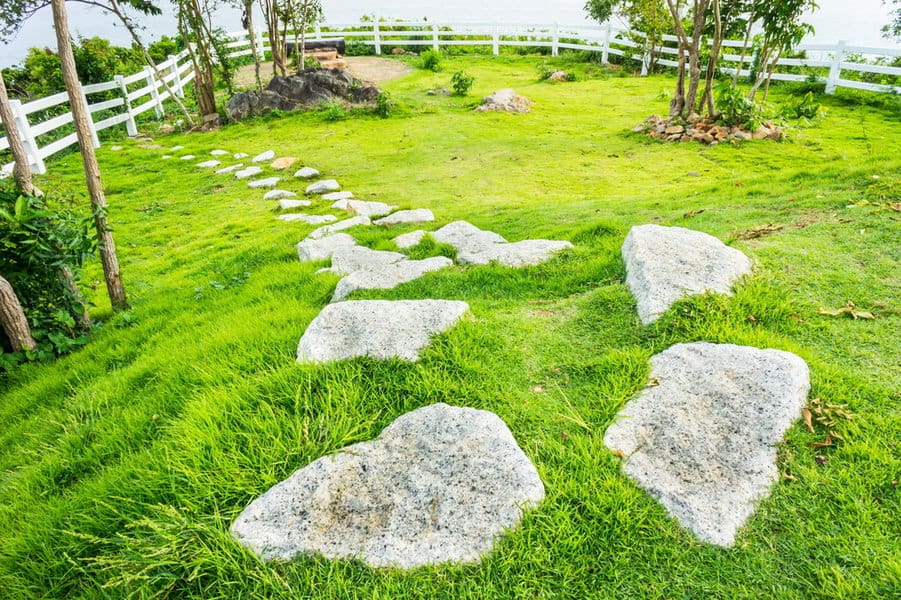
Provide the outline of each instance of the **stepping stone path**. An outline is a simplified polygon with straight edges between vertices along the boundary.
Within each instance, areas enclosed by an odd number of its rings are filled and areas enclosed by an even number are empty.
[[[270,166],[272,169],[279,170],[284,170],[290,168],[293,164],[297,162],[297,158],[293,157],[280,157],[272,162]]]
[[[423,230],[418,230],[395,237],[393,240],[398,248],[403,249],[411,248],[419,244],[427,233]]]
[[[484,231],[465,221],[455,221],[431,233],[431,235],[437,242],[451,245],[459,252],[465,252],[476,253],[498,243],[506,243],[507,240],[498,234],[488,231]]]
[[[210,152],[211,155],[216,156],[222,156],[230,154],[227,151],[219,149],[215,149]]]
[[[254,163],[265,162],[272,161],[275,157],[275,152],[272,150],[268,150],[254,157],[251,162]]]
[[[356,291],[368,289],[392,289],[403,283],[409,282],[419,278],[429,272],[435,271],[452,266],[454,261],[446,257],[439,256],[418,260],[406,260],[386,265],[370,270],[361,270],[353,272],[340,280],[337,285],[331,301],[336,302],[343,300]]]
[[[312,225],[319,225],[336,221],[338,219],[333,215],[318,215],[296,214],[284,214],[277,217],[280,220],[287,222],[303,222]]]
[[[238,160],[246,158],[250,156],[248,153],[234,153],[233,158]]]
[[[161,155],[161,160],[167,160],[173,158],[173,156],[171,155],[163,155],[162,157]]]
[[[468,252],[464,251],[458,252],[457,263],[464,264],[485,265],[493,262],[510,267],[520,267],[540,264],[547,261],[554,253],[574,247],[569,241],[539,240],[526,240],[519,242],[494,244],[476,252]]]
[[[751,272],[751,261],[738,250],[727,246],[716,238],[704,233],[678,227],[666,227],[651,224],[632,227],[622,247],[622,254],[627,270],[626,282],[636,300],[639,318],[643,324],[651,323],[661,316],[676,301],[687,296],[709,292],[731,294],[730,288],[740,277]]]
[[[303,167],[294,173],[295,178],[309,179],[320,175],[319,171],[310,167]]]
[[[371,218],[385,215],[398,208],[381,202],[369,202],[357,200],[346,200],[345,210],[352,215],[366,216]]]
[[[393,567],[404,569],[449,562],[477,563],[491,551],[496,540],[520,524],[524,510],[537,506],[544,499],[544,487],[533,464],[521,450],[508,427],[493,412],[435,404],[404,414],[389,425],[376,440],[358,443],[304,466],[251,503],[232,524],[231,535],[263,559],[288,561],[301,555],[321,555],[330,559],[357,559],[374,568]],[[392,308],[384,316],[395,314]],[[339,309],[340,304],[325,309]]]
[[[217,174],[228,174],[236,171],[240,169],[244,166],[243,163],[238,163],[238,164],[223,168],[214,172]]]
[[[111,146],[110,150],[113,151],[119,151],[123,150],[123,146],[119,145],[113,145],[115,146]]]
[[[342,233],[339,233],[318,239],[308,238],[298,243],[297,247],[298,257],[301,262],[317,261],[330,259],[334,252],[339,249],[357,245],[356,240],[348,234]]]
[[[172,152],[176,152],[181,150],[185,147],[181,145],[178,145],[173,147],[169,150]]]
[[[191,160],[195,159],[196,157],[195,155],[189,154],[187,155],[181,156],[180,159],[184,161]]]
[[[356,271],[364,269],[369,270],[389,264],[396,263],[407,259],[406,255],[396,252],[372,250],[366,247],[356,245],[337,249],[332,255],[332,267],[321,270],[341,275],[348,275]]]
[[[347,191],[341,191],[337,192],[333,192],[324,194],[320,197],[325,201],[333,201],[348,200],[354,198],[354,193]],[[344,209],[342,206],[342,210]]]
[[[337,191],[341,188],[336,180],[332,179],[327,180],[322,180],[309,185],[305,190],[307,194],[320,194]]]
[[[791,424],[799,417],[810,387],[808,367],[802,359],[788,352],[699,342],[675,345],[652,358],[651,380],[655,382],[626,404],[605,434],[604,444],[623,457],[623,470],[663,505],[670,514],[702,540],[722,546],[731,546],[738,531],[778,479],[776,447]]]
[[[250,182],[247,184],[251,188],[269,188],[273,187],[277,185],[281,178],[279,177],[272,177]]]
[[[200,168],[211,168],[219,166],[221,162],[217,160],[209,160],[197,164],[196,166]]]
[[[366,226],[371,224],[370,218],[363,216],[358,216],[335,223],[315,230],[308,234],[308,238],[313,239],[318,239],[329,236],[335,233],[357,226]]]
[[[332,209],[339,210],[347,210],[348,203],[350,202],[350,199],[341,198],[334,202],[331,206]]]
[[[294,192],[279,189],[275,189],[266,193],[263,198],[265,200],[277,200],[279,199],[296,197],[297,194]]]
[[[250,166],[236,172],[234,176],[238,179],[243,179],[251,177],[262,173],[262,168],[255,166]]]
[[[434,221],[435,217],[430,209],[415,209],[413,210],[405,210],[399,211],[388,216],[375,221],[375,225],[388,226],[399,224],[415,224]]]
[[[285,210],[311,206],[311,202],[307,200],[291,199],[283,199],[279,201],[279,205],[280,209]]]

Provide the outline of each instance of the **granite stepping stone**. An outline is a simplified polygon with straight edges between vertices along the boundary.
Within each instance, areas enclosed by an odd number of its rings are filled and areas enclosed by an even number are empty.
[[[415,224],[434,221],[435,217],[431,210],[427,209],[415,209],[413,210],[405,210],[399,211],[377,220],[374,224],[382,226],[390,226],[400,224]]]
[[[217,174],[228,174],[237,171],[243,167],[243,163],[238,163],[238,164],[223,168],[214,172]]]
[[[161,155],[161,160],[167,160],[173,158],[173,156],[171,155],[163,155],[162,157]]]
[[[334,292],[331,302],[340,302],[356,291],[367,289],[392,289],[403,283],[409,282],[419,278],[428,273],[452,266],[453,262],[447,257],[440,256],[417,260],[405,260],[373,269],[356,271],[346,276],[339,281]]]
[[[169,150],[172,152],[176,152],[181,150],[185,147],[181,145],[176,145]]]
[[[574,247],[569,241],[543,240],[525,240],[520,242],[510,243],[492,244],[477,252],[458,252],[457,259],[458,264],[486,265],[492,262],[511,267],[520,267],[537,265],[550,260],[553,254]]]
[[[321,271],[334,273],[343,276],[359,270],[371,270],[388,264],[392,264],[407,259],[405,255],[400,253],[387,251],[379,251],[361,246],[349,246],[335,250],[332,256],[332,266]]]
[[[354,194],[349,191],[338,191],[324,194],[321,196],[323,200],[328,201],[333,201],[348,200],[354,198]]]
[[[219,166],[221,162],[217,160],[209,160],[197,164],[196,166],[200,168],[211,168]]]
[[[367,226],[371,224],[370,218],[363,216],[356,216],[358,217],[349,218],[327,226],[319,228],[311,232],[307,237],[314,239],[319,239],[356,226]]]
[[[288,156],[286,157],[281,157],[276,159],[271,163],[270,167],[275,170],[284,170],[290,168],[293,164],[297,162],[297,158]]]
[[[279,208],[283,210],[287,210],[304,207],[307,207],[311,205],[311,202],[307,200],[293,199],[280,199],[279,202]]]
[[[622,254],[627,270],[626,282],[636,300],[638,315],[642,323],[647,324],[657,319],[676,301],[687,296],[709,292],[731,295],[731,288],[742,276],[751,272],[751,261],[738,250],[727,246],[716,238],[705,233],[677,227],[667,227],[650,224],[633,227],[628,234],[622,247]]]
[[[250,166],[236,172],[235,173],[235,177],[238,179],[243,179],[251,177],[259,174],[263,172],[263,168],[256,166]]]
[[[211,155],[216,156],[223,156],[229,154],[227,151],[219,149],[215,149],[210,152]]]
[[[272,161],[275,157],[275,152],[272,150],[268,150],[254,157],[251,161],[252,163],[256,163]]]
[[[358,245],[356,241],[350,234],[341,233],[338,233],[317,239],[312,239],[308,238],[297,244],[298,259],[302,262],[326,260],[330,258],[336,250]]]
[[[287,222],[301,222],[312,225],[320,225],[336,221],[338,219],[333,215],[318,215],[296,214],[284,214],[277,217],[280,220]]]
[[[380,202],[370,202],[358,200],[346,200],[345,210],[352,215],[356,215],[367,216],[371,218],[386,215],[397,208],[397,206],[393,206]]]
[[[244,153],[243,152],[239,153],[234,153],[233,158],[238,160],[246,158],[250,156],[248,153]]]
[[[263,198],[265,200],[277,200],[279,199],[296,197],[298,195],[294,192],[285,190],[277,189],[273,189],[266,193]]]
[[[305,179],[309,179],[320,175],[319,171],[313,168],[309,167],[303,167],[293,174],[297,178]]]
[[[341,188],[336,180],[332,179],[327,180],[322,180],[309,185],[306,189],[306,194],[320,194],[337,191]]]
[[[431,235],[437,242],[451,245],[460,252],[478,253],[496,244],[508,242],[505,238],[496,233],[482,230],[466,221],[455,221],[431,233]]]
[[[799,418],[810,388],[808,367],[802,359],[788,352],[724,344],[700,342],[676,345],[651,358],[651,384],[625,405],[604,435],[604,444],[623,458],[622,469],[683,525],[703,541],[722,546],[732,546],[736,534],[778,480],[777,447],[787,429]]]
[[[281,178],[279,177],[272,177],[263,179],[252,181],[247,184],[251,188],[269,188],[273,187],[277,185]]]
[[[397,236],[393,240],[398,248],[403,249],[411,248],[419,244],[427,233],[423,230],[418,230]]]
[[[180,159],[184,161],[192,160],[196,158],[196,156],[192,154],[188,154],[188,155],[181,156]]]
[[[330,208],[337,210],[347,210],[348,204],[350,201],[350,199],[339,199],[332,204]]]
[[[384,429],[376,440],[358,443],[317,460],[300,469],[252,502],[233,523],[230,534],[264,560],[288,561],[302,555],[321,555],[328,559],[358,559],[368,566],[407,569],[444,563],[477,563],[491,551],[496,541],[521,523],[524,512],[539,505],[544,498],[544,487],[535,467],[519,446],[506,424],[495,413],[436,403],[401,416]],[[410,328],[410,316],[425,313],[421,319],[438,327],[466,308],[464,303],[440,304],[440,314],[430,307],[404,309],[397,324]],[[344,303],[323,309],[351,311],[357,303]],[[356,324],[353,316],[344,319]],[[387,309],[384,316],[396,314]]]

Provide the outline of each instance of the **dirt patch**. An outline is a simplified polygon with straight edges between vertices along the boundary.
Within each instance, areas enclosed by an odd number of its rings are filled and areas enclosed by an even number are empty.
[[[348,71],[355,77],[367,82],[378,83],[398,78],[412,72],[412,67],[400,61],[386,58],[363,56],[361,57],[345,57],[344,59],[348,64]],[[235,80],[237,89],[249,89],[255,87],[254,65],[250,64],[242,67],[237,71]],[[264,87],[272,77],[272,62],[261,63],[261,76]]]

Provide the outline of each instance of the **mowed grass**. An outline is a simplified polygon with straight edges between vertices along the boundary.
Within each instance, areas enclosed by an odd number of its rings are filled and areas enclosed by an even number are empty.
[[[815,127],[793,130],[789,141],[712,146],[663,144],[628,131],[650,113],[665,113],[671,77],[631,78],[607,72],[567,84],[538,83],[535,58],[448,58],[443,74],[419,71],[385,86],[404,106],[404,115],[388,119],[362,116],[330,123],[317,114],[260,119],[210,133],[159,137],[156,142],[198,155],[197,161],[158,160],[167,150],[147,150],[129,141],[122,152],[98,151],[132,311],[112,316],[100,285],[90,292],[101,327],[86,348],[51,363],[23,366],[0,383],[0,598],[892,598],[901,595],[901,352],[901,225],[898,211],[872,203],[900,188],[901,139],[897,112],[826,100],[829,116]],[[547,499],[479,565],[430,567],[404,572],[314,558],[265,565],[231,539],[227,527],[248,502],[301,466],[351,443],[372,438],[395,417],[436,401],[497,412],[536,465],[547,488]],[[465,299],[473,309],[460,325],[438,338],[418,364],[358,360],[322,366],[295,365],[296,342],[328,299],[338,279],[297,261],[294,246],[312,227],[275,220],[272,202],[242,182],[193,167],[213,149],[296,156],[362,198],[434,210],[440,224],[461,218],[515,240],[543,237],[571,240],[576,248],[537,268],[453,267],[390,291],[360,293],[356,297]],[[795,351],[811,365],[812,397],[847,406],[857,416],[836,426],[842,438],[832,447],[814,448],[826,435],[796,423],[779,449],[781,478],[729,550],[700,543],[628,479],[601,440],[615,413],[646,384],[649,357],[675,343],[701,340]],[[729,296],[684,300],[651,327],[639,325],[618,250],[630,226],[645,223],[690,227],[715,235],[753,257],[756,271]],[[474,114],[474,98],[510,86],[537,102],[529,115]],[[41,188],[81,191],[80,160],[74,154],[52,164]],[[448,85],[452,71],[463,68],[477,79],[470,99],[426,96],[425,89]],[[355,230],[361,242],[382,250],[409,228]],[[849,301],[879,317],[871,321],[820,315]],[[784,227],[771,235],[745,241],[739,233],[770,222]],[[411,252],[420,257],[447,250],[424,246]],[[283,187],[302,192],[303,182],[288,179]],[[88,283],[101,279],[95,264],[88,271]]]

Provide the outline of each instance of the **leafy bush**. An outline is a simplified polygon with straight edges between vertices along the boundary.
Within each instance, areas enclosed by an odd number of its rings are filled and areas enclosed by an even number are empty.
[[[423,69],[430,70],[434,72],[440,72],[443,68],[441,64],[442,60],[442,57],[440,53],[434,50],[427,50],[420,55],[419,66]]]
[[[473,86],[474,80],[473,76],[468,76],[463,70],[453,73],[451,80],[451,84],[455,94],[461,96],[467,96]]]
[[[554,71],[546,62],[543,62],[537,65],[538,72],[540,81],[545,81],[550,78]]]
[[[757,131],[764,117],[762,107],[758,104],[747,98],[745,94],[728,80],[724,80],[716,87],[716,108],[721,111],[720,121],[725,125],[732,127],[742,125],[752,131]]]
[[[346,119],[348,117],[348,113],[345,107],[340,102],[329,102],[322,105],[322,109],[321,114],[326,121],[334,122]]]
[[[375,113],[382,118],[389,118],[398,105],[389,93],[383,91],[377,97],[376,102]]]
[[[374,49],[369,45],[362,41],[358,40],[354,40],[346,43],[345,52],[345,56],[362,56],[374,54]]]
[[[80,218],[67,209],[49,210],[44,199],[20,196],[9,180],[0,183],[0,270],[17,293],[38,345],[33,357],[42,358],[65,352],[86,342],[86,324],[82,319],[86,309],[84,301],[68,282],[76,278],[86,257],[94,251],[96,244],[90,218]]]
[[[808,93],[800,97],[790,99],[787,103],[782,106],[780,113],[784,118],[791,119],[795,119],[814,120],[826,113],[822,108],[820,103],[815,101],[812,92]]]

